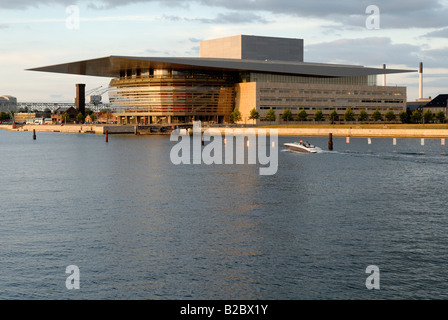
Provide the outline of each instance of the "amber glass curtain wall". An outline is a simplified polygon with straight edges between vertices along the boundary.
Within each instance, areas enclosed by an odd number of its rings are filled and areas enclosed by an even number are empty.
[[[229,76],[222,74],[180,74],[166,71],[168,72],[154,72],[154,74],[145,73],[138,76],[132,75],[111,80],[109,94],[110,103],[115,112],[127,113],[136,112],[159,113],[175,115],[227,115],[231,113],[234,107],[234,80]]]

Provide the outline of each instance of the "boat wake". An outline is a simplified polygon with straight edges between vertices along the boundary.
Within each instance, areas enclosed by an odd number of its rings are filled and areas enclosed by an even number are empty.
[[[286,149],[282,149],[281,152],[289,152],[299,154],[307,154],[311,152],[306,152],[295,150],[288,148],[284,148]],[[314,152],[311,153],[329,153],[333,151],[329,151],[323,150],[322,149],[318,147],[314,147]]]
[[[347,151],[328,151],[330,152],[342,155],[346,155],[354,157],[365,158],[376,158],[391,161],[406,162],[425,163],[448,164],[448,159],[447,154],[443,152],[438,154],[427,153],[421,152],[399,152],[395,151],[387,152],[362,152],[346,150]]]

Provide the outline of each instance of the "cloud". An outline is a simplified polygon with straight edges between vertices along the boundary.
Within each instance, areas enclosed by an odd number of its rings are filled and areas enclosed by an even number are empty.
[[[216,17],[212,18],[190,18],[177,16],[167,15],[163,15],[161,19],[173,22],[178,22],[182,21],[189,22],[198,22],[208,24],[233,24],[256,23],[261,23],[265,24],[269,22],[269,21],[263,18],[258,15],[251,13],[245,13],[231,12],[229,13],[219,13]],[[193,42],[195,42],[191,40],[195,38],[191,38],[189,39]],[[199,39],[195,39],[196,41]]]
[[[441,28],[443,29],[434,30],[436,31],[429,32],[422,36],[422,37],[429,38],[448,38],[448,28]]]
[[[177,0],[0,0],[0,8],[5,9],[23,9],[34,8],[42,6],[55,5],[60,5],[64,6],[73,5],[84,3],[90,8],[97,9],[108,9],[133,4],[154,2],[158,2],[166,6],[185,7],[189,5],[187,1]]]
[[[173,22],[177,22],[185,20],[186,19],[178,16],[168,15],[163,15],[162,18],[164,20]]]
[[[305,61],[310,62],[335,63],[344,64],[353,64],[376,67],[380,67],[384,64],[389,65],[400,65],[413,70],[417,70],[419,62],[423,61],[425,67],[430,68],[448,68],[448,61],[446,58],[448,51],[448,47],[437,48],[435,49],[422,46],[403,43],[395,43],[388,37],[368,37],[370,38],[347,39],[343,39],[315,44],[305,46]]]
[[[194,46],[190,48],[191,49],[184,52],[189,56],[198,56],[200,52],[200,46]]]
[[[203,23],[230,24],[234,24],[253,23],[264,23],[262,24],[268,23],[268,21],[256,14],[250,13],[228,12],[230,13],[219,13],[216,17],[211,19],[207,18],[198,18],[193,20],[199,21]]]
[[[202,19],[204,23],[233,23],[231,22],[242,23],[245,16],[253,22],[257,20],[263,23],[267,22],[257,14],[262,12],[307,18],[316,18],[325,19],[329,22],[334,22],[340,24],[342,28],[352,27],[365,28],[365,22],[370,13],[366,13],[366,8],[372,4],[372,0],[348,0],[344,1],[324,0],[303,0],[299,1],[285,0],[195,0],[186,1],[178,0],[45,0],[1,0],[0,8],[7,9],[24,9],[46,5],[54,5],[87,4],[90,8],[101,9],[108,9],[135,4],[152,3],[159,3],[164,6],[178,8],[189,8],[190,4],[194,3],[209,7],[227,9],[233,12],[219,15],[214,19]],[[400,0],[376,0],[374,4],[379,8],[380,12],[381,29],[408,28],[412,27],[421,28],[441,28],[446,27],[446,18],[448,14],[448,5],[445,0],[408,0],[404,2]]]
[[[200,39],[191,37],[190,36],[189,41],[194,43],[198,43],[204,40],[202,39]]]
[[[158,55],[163,51],[159,50],[151,49],[146,49],[144,52],[144,54],[148,54],[154,56],[154,55]]]
[[[355,64],[369,66],[382,66],[382,64],[405,65],[412,68],[417,68],[419,61],[422,54],[420,46],[405,44],[396,44],[392,43],[391,39],[387,37],[370,37],[359,39],[342,39],[334,41],[310,45],[305,46],[305,61],[337,63],[344,64]]]
[[[446,58],[448,53],[448,47],[442,47],[444,48],[431,49],[423,50],[421,54],[422,60],[424,62],[424,66],[426,67],[433,68],[448,68],[448,62]]]
[[[266,11],[273,13],[302,17],[310,17],[327,19],[336,22],[356,26],[365,27],[365,21],[367,17],[366,8],[373,3],[371,0],[348,0],[344,1],[324,0],[303,0],[299,1],[281,0],[272,1],[268,0],[197,0],[204,5],[215,6],[235,10]],[[405,2],[398,0],[376,0],[374,4],[378,6],[380,12],[381,28],[436,27],[446,26],[446,17],[448,13],[448,7],[444,5],[442,0],[429,0],[425,1],[415,0],[409,0]]]
[[[89,8],[101,10],[102,9],[109,9],[133,4],[146,3],[154,2],[158,2],[165,6],[169,7],[184,8],[188,8],[190,4],[186,1],[178,0],[119,0],[86,0],[83,2],[88,2],[88,6]]]
[[[3,9],[19,9],[24,10],[22,9],[35,8],[44,5],[62,5],[66,6],[74,4],[76,0],[25,0],[1,0],[0,3],[0,8]]]

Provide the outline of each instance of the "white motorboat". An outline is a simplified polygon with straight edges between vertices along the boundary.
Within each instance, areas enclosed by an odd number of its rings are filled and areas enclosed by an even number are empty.
[[[285,143],[284,144],[289,150],[301,152],[316,153],[318,152],[319,148],[316,147],[307,142],[308,141],[304,142],[301,139],[299,142]]]

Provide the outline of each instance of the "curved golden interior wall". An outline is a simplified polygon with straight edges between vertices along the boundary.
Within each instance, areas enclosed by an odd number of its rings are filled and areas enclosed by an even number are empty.
[[[212,115],[227,116],[233,111],[234,105],[234,96],[235,92],[233,79],[224,75],[175,75],[171,72],[168,74],[149,75],[137,77],[125,77],[117,79],[113,79],[110,83],[109,98],[111,106],[115,112],[122,113],[130,113],[135,112],[153,114],[159,114],[177,116],[207,116]]]

